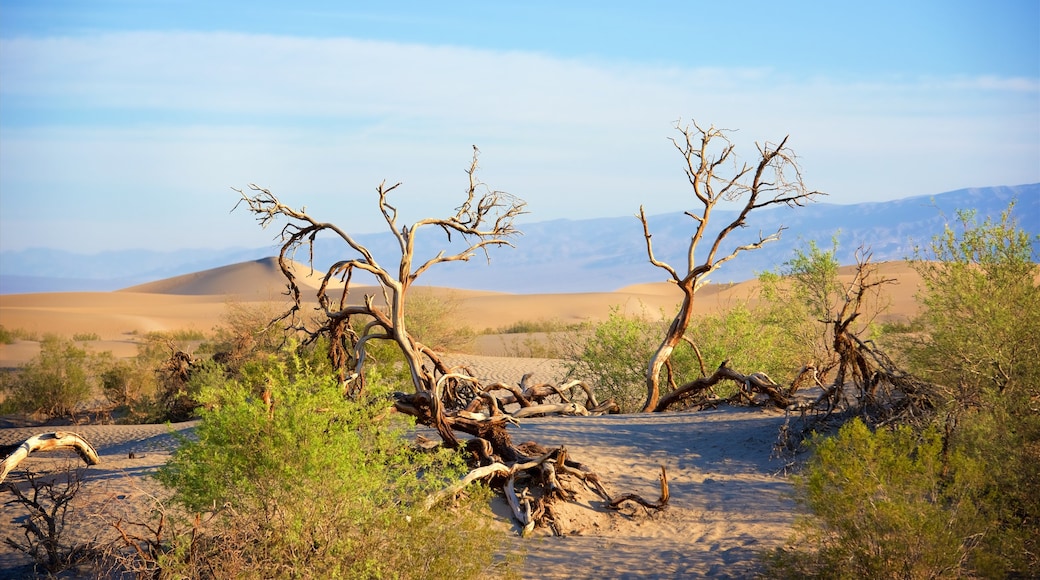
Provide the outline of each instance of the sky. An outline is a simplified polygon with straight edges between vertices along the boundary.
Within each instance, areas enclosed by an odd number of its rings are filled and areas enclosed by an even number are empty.
[[[672,144],[678,122],[728,128],[741,161],[755,162],[755,144],[789,139],[809,188],[827,192],[826,203],[847,204],[933,194],[963,188],[1040,182],[1040,2],[1033,0],[802,1],[492,2],[232,2],[151,0],[0,0],[0,251],[45,247],[88,253],[133,248],[176,250],[274,245],[277,229],[262,230],[242,208],[232,212],[240,189],[253,182],[269,189],[286,203],[357,234],[386,229],[375,203],[377,184],[403,182],[391,199],[403,224],[427,217],[448,217],[463,199],[473,144],[480,148],[481,180],[528,201],[526,222],[634,215],[643,204],[649,215],[693,209],[695,201],[683,172],[683,160]]]

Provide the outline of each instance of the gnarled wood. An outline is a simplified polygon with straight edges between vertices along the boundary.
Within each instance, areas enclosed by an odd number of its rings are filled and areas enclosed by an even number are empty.
[[[65,448],[73,448],[88,465],[95,465],[100,463],[100,458],[92,445],[78,434],[58,431],[59,432],[44,433],[36,435],[27,439],[10,453],[0,464],[0,482],[4,481],[9,473],[16,468],[18,464],[32,453],[38,451],[46,451]]]
[[[730,380],[741,384],[748,394],[760,393],[766,395],[777,407],[784,408],[788,406],[790,392],[774,382],[765,373],[753,373],[745,375],[729,367],[729,360],[725,360],[712,375],[693,380],[661,398],[653,411],[658,412],[666,411],[669,407],[689,398],[700,392],[709,388],[724,380]]]
[[[650,229],[644,208],[640,207],[638,217],[642,224],[648,260],[653,265],[665,271],[683,294],[682,302],[658,348],[649,361],[646,377],[647,396],[642,411],[647,412],[660,408],[660,376],[691,322],[696,291],[706,282],[709,275],[742,252],[755,250],[779,238],[783,227],[768,235],[759,234],[757,240],[738,246],[727,253],[722,252],[723,243],[736,229],[746,227],[749,214],[754,210],[771,206],[801,206],[822,193],[805,188],[794,153],[786,146],[787,136],[777,144],[769,143],[758,145],[758,161],[753,165],[736,166],[733,161],[735,147],[727,138],[727,131],[711,127],[704,129],[693,122],[693,128],[676,124],[681,137],[672,141],[685,160],[685,172],[700,208],[686,213],[694,222],[683,269],[678,269],[657,258],[654,251]],[[721,201],[739,201],[736,217],[718,229],[713,240],[709,228],[713,210]],[[702,256],[696,256],[702,241],[711,244]],[[727,175],[722,174],[731,167],[733,171]]]
[[[662,465],[660,477],[661,495],[657,502],[651,502],[635,494],[625,494],[620,496],[609,502],[608,506],[613,509],[619,509],[622,504],[627,501],[632,501],[641,505],[645,508],[659,510],[664,509],[667,505],[670,498],[670,494],[665,466]]]

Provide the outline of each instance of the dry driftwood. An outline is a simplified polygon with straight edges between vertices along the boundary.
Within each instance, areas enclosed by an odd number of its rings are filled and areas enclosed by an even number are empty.
[[[60,431],[39,434],[27,439],[5,458],[0,465],[0,482],[4,481],[9,473],[24,459],[31,453],[37,451],[46,451],[63,448],[73,448],[88,465],[95,465],[100,463],[100,459],[94,447],[78,434]]]
[[[766,395],[777,407],[786,408],[789,404],[790,390],[786,390],[763,373],[752,373],[746,375],[735,370],[728,366],[729,360],[724,360],[712,375],[705,377],[701,377],[683,385],[674,391],[660,398],[653,411],[658,412],[664,412],[671,406],[687,399],[725,380],[730,380],[741,384],[749,396],[756,393]]]

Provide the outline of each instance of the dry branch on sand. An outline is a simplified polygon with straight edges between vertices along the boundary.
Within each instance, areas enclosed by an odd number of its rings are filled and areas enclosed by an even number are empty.
[[[64,432],[63,431],[39,434],[29,438],[13,449],[0,465],[0,482],[4,481],[9,473],[23,460],[31,453],[38,451],[46,451],[65,448],[73,448],[88,465],[96,465],[100,463],[100,458],[92,445],[82,437],[74,433]]]

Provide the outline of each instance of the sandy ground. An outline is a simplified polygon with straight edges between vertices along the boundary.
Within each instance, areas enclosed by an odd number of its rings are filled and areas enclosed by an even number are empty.
[[[754,409],[725,409],[695,413],[528,419],[512,430],[515,440],[567,446],[572,456],[597,471],[611,494],[634,493],[656,499],[661,465],[668,470],[672,500],[667,510],[649,516],[642,508],[609,515],[596,500],[565,510],[564,537],[519,538],[501,506],[497,509],[504,530],[511,530],[508,548],[528,554],[522,573],[529,578],[597,578],[746,577],[754,573],[756,553],[787,541],[797,508],[789,495],[791,487],[771,453],[783,415]],[[196,330],[209,333],[232,303],[269,307],[283,289],[281,275],[271,260],[261,260],[167,280],[118,292],[0,295],[0,323],[6,328],[41,334],[97,333],[99,339],[82,343],[92,349],[132,357],[145,332],[160,330]],[[163,490],[149,477],[177,448],[173,431],[190,435],[193,423],[174,425],[95,425],[70,427],[96,445],[102,464],[82,469],[83,485],[68,524],[83,539],[113,537],[113,520],[142,517]],[[613,306],[632,312],[673,313],[680,297],[672,284],[641,284],[605,293],[545,295],[518,295],[416,287],[416,291],[449,296],[458,302],[457,322],[477,330],[498,329],[523,321],[554,320],[566,322],[605,320]],[[486,335],[477,338],[475,354],[455,355],[450,361],[467,367],[485,381],[517,382],[524,373],[533,372],[535,382],[560,379],[563,366],[552,359],[507,358],[524,335]],[[905,263],[882,264],[882,273],[898,281],[887,287],[888,319],[905,320],[917,311],[913,298],[921,281]],[[698,293],[697,312],[703,313],[757,298],[757,281],[740,284],[707,286]],[[65,452],[33,455],[21,465],[39,473],[59,473],[68,465],[81,466],[77,455]],[[0,347],[0,367],[15,368],[38,354],[38,341],[23,340]],[[0,578],[15,575],[27,558],[0,543]],[[0,538],[15,535],[22,508],[6,503],[0,507]],[[16,443],[38,432],[39,428],[0,429],[0,444]],[[9,480],[25,488],[24,474],[18,469]],[[350,300],[361,300],[364,291],[353,291]],[[313,288],[315,281],[301,273],[301,279]]]

